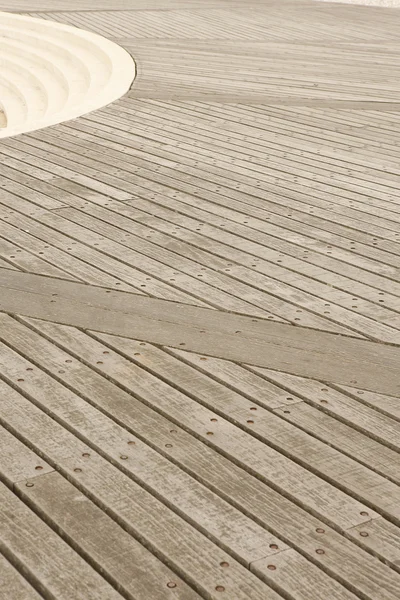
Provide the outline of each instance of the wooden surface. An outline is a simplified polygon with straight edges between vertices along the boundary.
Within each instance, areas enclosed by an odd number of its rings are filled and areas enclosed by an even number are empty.
[[[211,600],[398,600],[400,594],[400,301],[399,103],[400,10],[292,0],[97,0],[0,0],[0,8],[85,28],[112,39],[129,50],[137,63],[138,77],[128,95],[109,107],[59,126],[1,141],[0,157],[0,599],[46,599]]]

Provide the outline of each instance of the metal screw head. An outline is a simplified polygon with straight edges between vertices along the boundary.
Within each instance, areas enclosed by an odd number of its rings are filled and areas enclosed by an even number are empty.
[[[321,534],[326,532],[325,531],[323,528],[318,528],[317,527],[316,532]]]
[[[207,432],[207,435],[211,436],[212,434],[213,436],[213,432]]]
[[[361,511],[360,514],[362,516],[369,516],[369,513],[365,511]]]
[[[225,561],[224,561],[220,563],[220,566],[224,568],[225,568],[229,567],[229,563]]]
[[[270,570],[276,570],[276,566],[272,564],[271,564],[266,567]]]
[[[134,441],[128,441],[128,443],[127,441],[128,445],[134,445],[137,443]]]
[[[167,443],[169,444],[165,444],[165,447],[168,448],[172,448],[173,446],[174,445]]]
[[[326,553],[325,552],[323,549],[318,549],[317,548],[316,553],[321,555]]]
[[[75,468],[74,471],[75,472],[79,473],[83,471],[82,470],[81,468]]]
[[[272,549],[276,550],[278,549],[278,545],[273,543],[272,545],[271,543],[269,547]]]
[[[225,588],[222,586],[219,585],[215,587],[216,591],[221,592],[225,591]]]
[[[27,482],[26,485],[26,487],[32,487],[35,485],[31,482]]]
[[[368,532],[364,531],[361,531],[360,534],[360,536],[364,537],[368,537],[369,536]]]
[[[176,583],[171,581],[172,582],[168,582],[167,585],[168,588],[176,588],[177,586],[177,584]]]
[[[42,470],[43,468],[43,467],[38,465],[38,466],[35,467],[35,470]]]
[[[128,456],[126,455],[121,455],[120,458],[122,460],[127,460],[128,458]]]

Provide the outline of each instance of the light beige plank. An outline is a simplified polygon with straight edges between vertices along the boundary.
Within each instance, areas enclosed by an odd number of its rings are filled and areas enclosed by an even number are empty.
[[[7,600],[39,600],[42,596],[39,595],[24,578],[8,561],[4,556],[0,554],[1,592]]]
[[[23,574],[34,581],[37,589],[45,595],[59,599],[79,599],[83,596],[89,600],[116,600],[121,598],[120,594],[115,590],[60,538],[13,493],[0,482],[0,515],[1,525],[0,542],[1,552],[13,562]]]
[[[139,600],[147,600],[151,598],[155,600],[171,600],[176,598],[180,600],[194,600],[201,597],[197,594],[169,569],[119,526],[106,514],[58,473],[54,472],[36,479],[33,487],[26,487],[26,482],[20,482],[17,486],[18,492],[24,500],[32,506],[38,514],[57,529],[60,534],[92,564],[96,564],[103,574],[124,597]]]
[[[0,383],[7,401],[0,406],[2,420],[19,434],[20,438],[41,454],[75,485],[80,489],[130,533],[166,562],[176,572],[205,596],[213,599],[218,597],[216,586],[220,585],[238,598],[245,600],[249,597],[262,600],[277,600],[281,597],[253,575],[249,571],[174,512],[102,457],[92,448],[76,437],[6,384]],[[130,438],[128,433],[122,450],[133,457],[134,451],[125,449]],[[229,562],[231,568],[225,569],[219,565],[223,562]],[[82,593],[82,585],[76,588]],[[99,592],[96,598],[103,598]]]
[[[108,296],[101,288],[96,289],[96,305],[102,308],[86,305],[78,299],[68,302],[60,296],[54,301],[48,293],[23,291],[16,298],[14,293],[15,285],[24,290],[23,275],[5,270],[1,281],[2,291],[0,310],[7,311],[109,333],[176,347],[185,346],[188,350],[255,365],[275,369],[346,385],[356,378],[362,388],[395,396],[400,389],[398,363],[400,356],[398,348],[295,327],[277,323],[261,322],[254,323],[251,318],[194,307],[174,304],[155,299],[136,297],[133,304],[131,296],[117,296],[125,299],[130,315],[122,311],[121,301],[117,311],[105,310],[105,306],[110,306]],[[53,293],[58,293],[56,280]],[[386,377],[381,377],[384,366]],[[166,320],[166,309],[170,316]]]

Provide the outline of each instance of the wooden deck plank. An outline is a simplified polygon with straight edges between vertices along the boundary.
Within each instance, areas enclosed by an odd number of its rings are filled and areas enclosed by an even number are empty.
[[[218,598],[216,586],[221,585],[241,599],[254,598],[277,600],[280,596],[269,588],[225,552],[209,540],[170,509],[97,453],[92,447],[87,445],[7,385],[7,406],[2,406],[2,418],[13,431],[17,430],[21,439],[42,455],[73,483],[123,526],[126,530],[137,538],[171,566],[183,578],[188,581],[206,598]],[[220,566],[220,562],[229,562],[230,568],[226,569]],[[90,461],[83,455],[89,453]]]
[[[196,403],[183,394],[164,384],[145,372],[125,361],[126,373],[121,373],[120,380],[123,384],[134,375],[136,382],[136,394],[140,391],[140,380],[142,380],[142,392],[147,402],[173,420],[177,421],[177,412],[181,413],[181,423],[206,443],[207,439],[213,447],[220,449],[235,462],[250,472],[257,473],[263,480],[279,489],[286,495],[306,507],[314,514],[345,529],[362,521],[361,513],[366,510],[365,505],[352,499],[279,453],[272,448],[263,444],[205,407]],[[22,326],[9,320],[2,324],[7,326],[9,344],[19,352],[23,351],[21,344],[22,340],[36,340],[36,357],[42,367],[56,353],[56,349]],[[18,360],[9,356],[7,362],[7,352],[3,347],[4,359],[3,373],[11,382],[17,375],[10,377],[6,370]],[[110,362],[111,358],[105,357],[101,362]],[[62,365],[68,359],[56,361]],[[179,494],[175,499],[174,504],[179,503]],[[25,379],[24,383],[29,387],[29,380]],[[103,428],[98,424],[97,428],[100,432]],[[186,483],[186,495],[190,492]],[[167,480],[173,479],[171,472]],[[211,419],[217,419],[217,425]],[[18,372],[24,371],[20,366]],[[110,371],[114,370],[110,364]]]
[[[327,413],[333,415],[358,430],[387,445],[398,452],[400,448],[398,444],[399,437],[395,432],[399,426],[399,422],[375,410],[362,402],[363,390],[358,390],[353,398],[319,382],[301,378],[293,377],[287,374],[282,374],[256,368],[255,371],[290,390],[306,398],[308,402],[317,407],[321,407]],[[357,393],[361,398],[361,402],[357,399]]]
[[[370,391],[397,396],[400,386],[398,369],[399,349],[395,346],[389,346],[294,326],[252,319],[248,317],[155,299],[118,293],[113,299],[102,288],[92,288],[97,305],[87,305],[79,299],[68,300],[59,293],[57,280],[52,281],[54,293],[58,294],[56,299],[45,289],[25,292],[23,274],[4,269],[1,282],[2,292],[0,303],[1,310],[71,325],[174,347],[222,358],[274,369],[283,369],[293,374],[350,386],[355,379],[362,388]],[[381,374],[384,367],[386,376],[383,380]],[[21,291],[15,298],[15,288]],[[125,303],[124,309],[118,301]],[[110,302],[114,306],[109,311]]]
[[[301,546],[303,550],[306,550],[314,545],[314,550],[316,543],[320,544],[320,541],[318,541],[319,534],[318,533],[319,529],[322,525],[323,529],[322,530],[327,533],[330,539],[330,543],[335,544],[335,535],[332,531],[328,534],[329,528],[320,523],[320,527],[318,527],[318,521],[314,518],[309,515],[294,505],[292,505],[291,512],[297,512],[300,510],[300,514],[303,514],[303,522],[309,521],[310,532],[309,533],[310,536],[307,542],[307,536],[305,535],[305,531],[302,531],[300,535],[296,541]],[[224,489],[228,483],[232,481],[232,475],[236,472],[231,470],[236,467],[221,456],[217,455],[214,453],[208,456],[211,452],[207,451],[207,447],[202,444],[199,445],[203,447],[200,450],[200,456],[202,456],[202,461],[199,462],[204,462],[204,467],[206,464],[208,465],[207,470],[209,471],[210,460],[211,456],[213,457],[211,462],[215,463],[216,460],[223,465],[227,465],[231,474],[229,477],[223,476],[221,480],[222,489]],[[317,577],[313,571],[312,567],[307,567],[307,572],[311,569],[312,576],[317,578],[313,579],[318,590],[320,589],[319,586],[321,582],[330,589],[334,598],[338,594],[339,599],[343,594],[345,598],[345,591],[338,588],[334,581],[329,581],[320,574]],[[94,390],[93,381],[93,376],[91,377],[92,381],[86,377],[79,376],[79,379],[70,376],[66,378],[72,386],[75,387],[81,382],[79,387],[80,393],[86,396],[90,394],[90,390]],[[252,506],[253,494],[249,494],[247,490],[243,487],[246,480],[249,480],[256,489],[263,485],[256,480],[249,476],[244,472],[239,469],[240,472],[238,482],[240,481],[240,486],[243,491],[243,497],[246,501],[247,506]],[[253,506],[251,510],[253,511],[256,510],[257,515],[261,509],[261,514],[265,513],[265,516],[270,515],[271,517],[271,507],[265,504],[265,497],[262,501],[261,505],[256,505],[259,508],[257,509]],[[283,530],[287,529],[288,521],[288,513],[287,511],[290,505],[290,503],[282,513],[282,517],[283,521],[279,525],[280,519],[278,515],[276,516],[277,520],[278,528],[283,528]],[[336,558],[333,564],[337,564],[337,561],[341,562],[339,549],[344,545],[344,548],[346,548],[346,543],[341,539],[340,544],[336,547],[336,551],[332,546],[331,551],[336,554]],[[139,420],[145,415],[146,411],[144,405],[141,411],[135,409],[133,413],[136,424],[138,424]],[[260,574],[269,575],[268,564],[263,564],[259,563],[256,573]],[[108,411],[112,410],[111,406],[115,406],[116,391],[112,394],[105,390],[105,397],[109,403],[109,398],[113,398],[112,402],[109,406]],[[293,525],[287,530],[285,535],[287,535],[296,537],[295,530],[296,532],[296,525],[295,525],[297,518],[293,515],[294,518]],[[155,423],[153,418],[153,425],[150,427],[146,426],[142,433],[148,437],[150,433],[154,431],[154,427]],[[282,505],[282,502],[288,502],[281,497],[277,500],[277,504],[273,510],[272,514],[276,515],[277,510],[282,510],[276,508]],[[168,425],[165,431],[166,439],[171,441],[171,432],[170,430],[171,424]],[[160,447],[165,453],[165,448],[168,448],[172,444],[168,443],[166,444],[161,441]],[[59,378],[65,379],[65,374],[63,373],[68,373],[68,370],[63,372],[59,370],[57,376]],[[196,448],[196,440],[190,436],[189,437],[191,446]],[[194,464],[198,464],[198,457],[192,456],[190,459],[189,464],[194,460]],[[187,452],[188,448],[185,444],[182,448],[186,448],[184,455],[188,458],[192,455]],[[271,502],[274,502],[274,493],[272,491],[268,491],[268,495],[272,495]],[[271,557],[274,561],[276,557],[280,560],[279,553],[278,551],[278,555],[275,554]],[[315,588],[309,584],[307,594]],[[291,555],[296,565],[299,559],[294,556]],[[123,418],[125,423],[127,423],[126,419],[120,411],[120,418]],[[260,488],[265,491],[261,495],[261,497],[264,497],[267,490],[266,488]],[[185,436],[184,430],[180,430],[180,437]],[[174,443],[171,446],[174,447],[177,441],[174,435]],[[57,398],[58,394],[52,394],[51,397],[53,398]],[[171,426],[176,427],[176,433],[178,433],[178,429],[175,424]],[[98,392],[96,392],[97,402],[99,399]],[[215,469],[215,474],[219,473],[219,469]],[[368,520],[372,513],[368,513],[367,518]],[[303,562],[303,567],[306,567],[308,564]],[[282,581],[281,584],[285,590],[285,585]],[[132,405],[133,399],[132,397],[129,404]],[[365,563],[366,557],[363,557],[363,564]],[[104,389],[104,384],[102,387],[97,389]],[[175,453],[175,451],[168,450],[168,452],[172,452]],[[20,399],[18,405],[22,404]],[[327,540],[324,540],[324,543],[327,543]],[[354,550],[357,555],[357,551],[354,548]],[[65,365],[65,361],[63,361],[63,365]],[[82,384],[84,384],[84,388],[82,388]],[[236,494],[232,497],[236,498]],[[317,530],[317,534],[315,534],[315,530]],[[70,399],[67,403],[70,404]],[[269,516],[268,521],[271,520]],[[278,548],[274,552],[279,549],[279,545]],[[55,404],[57,405],[57,400]],[[9,424],[11,422],[8,420]],[[199,443],[197,441],[197,446]],[[86,380],[87,384],[85,385]],[[121,395],[121,392],[118,393]],[[283,524],[286,523],[286,526]],[[115,413],[116,415],[119,413]],[[302,597],[300,593],[300,597]],[[312,551],[311,554],[312,557]]]
[[[246,564],[272,554],[270,546],[275,540],[267,533],[217,497],[210,493],[168,461],[131,435],[131,445],[135,446],[133,455],[135,459],[133,464],[127,462],[125,468],[127,473],[169,504],[174,506],[200,529],[207,532],[208,537],[214,537],[220,544]],[[128,435],[124,429],[66,390],[58,383],[43,373],[38,371],[30,376],[30,380],[26,379],[22,391],[29,395],[45,412],[64,424],[80,438],[91,444],[111,462],[117,459],[121,453],[121,444],[118,440]],[[29,362],[3,347],[4,363],[2,374],[11,384],[17,375],[31,367]],[[74,423],[74,417],[79,411],[81,415],[81,423],[78,428]],[[57,398],[57,406],[52,403],[51,398]],[[165,481],[169,481],[169,486],[165,485]],[[39,396],[38,389],[43,390]],[[162,487],[159,482],[164,482]]]
[[[109,106],[64,124],[1,141],[0,150],[0,472],[4,527],[0,561],[9,598],[67,598],[188,599],[397,600],[400,595],[400,454],[399,435],[400,289],[399,10],[306,0],[103,0],[0,0],[0,8],[93,31],[125,47],[135,59],[138,74],[128,95]]]
[[[38,600],[42,597],[29,584],[24,578],[11,564],[4,556],[0,554],[0,566],[2,589],[2,593],[10,600]]]
[[[351,491],[353,495],[357,493],[365,498],[370,494],[369,500],[374,508],[380,509],[388,515],[390,519],[396,519],[397,502],[395,497],[396,493],[396,486],[389,487],[384,495],[387,495],[387,502],[386,507],[383,506],[382,501],[378,493],[372,500],[371,494],[374,486],[379,487],[380,494],[385,486],[385,481],[383,478],[380,484],[375,480],[374,484],[374,474],[359,468],[355,464],[351,466],[349,461],[344,460],[342,459],[342,467],[346,480],[344,487],[353,485]],[[170,368],[165,376],[165,369],[162,368],[162,353],[158,352],[154,348],[152,353],[151,349],[147,350],[139,345],[120,338],[120,344],[119,349],[123,350],[125,354],[132,356],[137,362],[142,363],[142,359],[135,358],[140,352],[141,356],[146,357],[149,353],[149,362],[145,361],[144,365],[148,368],[157,373],[166,380],[172,378],[173,386],[186,391],[184,385],[179,377],[179,370]],[[316,446],[307,448],[307,437],[301,438],[301,433],[299,432],[301,443],[304,448],[303,460],[303,465],[307,461],[304,457],[308,454],[314,454],[318,457],[318,461],[313,464],[308,460],[308,466],[312,471],[321,473],[321,466],[325,463],[329,465],[329,469],[335,477],[337,484],[341,483],[343,478],[340,473],[340,457],[333,454],[325,453],[323,448]],[[117,371],[121,373],[117,381],[126,386],[131,377],[128,364],[117,357],[110,363],[108,355],[106,359],[99,362],[103,365],[109,365],[97,367],[101,371],[114,379]],[[295,451],[301,463],[302,450],[296,449],[296,441],[294,437],[290,440],[290,430],[283,428],[280,432],[275,426],[275,434],[269,439],[273,447],[280,447],[281,451],[290,456]],[[81,335],[78,344],[74,344],[74,339],[77,335],[68,336],[68,329],[52,326],[44,326],[44,332],[52,338],[60,342],[68,347],[79,348],[84,348],[85,344],[90,343],[89,339]],[[209,394],[202,394],[201,378],[196,380],[196,373],[191,373],[187,378],[192,384],[196,381],[196,396],[202,403],[211,408],[215,408],[209,398],[219,397],[222,400],[221,390],[213,390],[211,382],[208,382],[207,390]],[[229,411],[222,411],[217,408],[215,413],[217,418],[212,417],[210,421],[222,421],[217,417],[233,415],[232,421],[240,426],[240,416],[234,406],[235,400],[237,404],[239,399],[225,390],[224,405],[232,404],[232,409]],[[388,522],[386,527],[392,538],[395,539],[399,538],[399,531]],[[265,431],[257,427],[253,420],[251,427],[247,427],[247,431],[254,430],[263,439],[260,432]],[[286,448],[279,442],[279,438],[284,438],[288,440]],[[259,417],[255,413],[249,411],[248,415],[257,421]],[[106,336],[112,347],[115,347],[115,339]],[[122,370],[124,366],[128,372],[125,380]],[[370,491],[367,490],[368,480],[372,481]],[[274,429],[274,423],[270,416],[270,428]],[[98,365],[99,361],[92,360],[93,366]],[[146,403],[151,401],[149,394],[147,394]],[[38,322],[31,323],[37,328]],[[129,418],[125,417],[125,423],[129,422]],[[191,428],[190,421],[185,426]],[[176,420],[171,412],[168,415]],[[222,442],[216,442],[217,448]],[[101,348],[96,353],[97,355],[101,353]],[[83,358],[82,352],[78,357]],[[170,398],[173,391],[169,391]],[[165,357],[168,365],[168,356]],[[261,473],[260,467],[257,472]],[[138,381],[136,374],[135,380]],[[46,359],[43,359],[43,365]],[[183,364],[182,369],[185,371]]]
[[[120,594],[115,590],[63,541],[12,492],[0,482],[1,512],[1,536],[0,541],[2,554],[23,573],[44,596],[52,595],[60,599],[64,598],[77,599],[82,597],[82,592],[87,599],[116,600],[121,598]]]
[[[400,483],[400,474],[398,466],[399,456],[395,451],[366,435],[360,432],[304,401],[291,390],[279,387],[250,370],[229,361],[207,357],[206,361],[201,355],[179,351],[172,351],[174,355],[178,354],[185,362],[195,365],[197,369],[250,400],[255,408],[259,406],[273,410],[282,417],[319,439],[388,478],[396,483]],[[391,399],[396,407],[396,399],[385,396],[381,396],[389,405]],[[367,397],[371,394],[364,392]],[[107,339],[103,334],[102,339]],[[375,398],[375,394],[370,395]]]
[[[86,497],[31,450],[5,429],[1,427],[1,437],[0,478],[8,484],[48,524],[60,535],[119,591],[127,598],[148,600],[149,596],[159,599],[170,598],[181,598],[187,600],[198,598],[197,594],[156,558]],[[50,473],[55,476],[47,478]]]
[[[169,569],[117,524],[99,508],[58,473],[54,472],[49,476],[44,476],[36,479],[33,487],[26,487],[26,482],[20,482],[17,486],[18,494],[44,518],[51,523],[56,530],[92,564],[95,563],[103,576],[110,580],[116,589],[126,597],[138,600],[147,600],[153,598],[159,600],[178,598],[184,600],[194,600],[200,597]]]

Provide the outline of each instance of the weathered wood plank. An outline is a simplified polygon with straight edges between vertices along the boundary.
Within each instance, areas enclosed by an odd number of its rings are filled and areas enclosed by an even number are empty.
[[[9,453],[17,457],[25,465],[43,465],[40,472],[25,467],[24,474],[28,479],[21,479],[22,470],[8,460],[8,454],[0,454],[0,477],[11,485],[16,493],[48,524],[60,535],[109,581],[125,597],[136,600],[147,600],[150,596],[161,600],[165,598],[181,598],[187,600],[198,598],[197,594],[193,591],[178,577],[77,489],[48,465],[34,452],[6,430],[1,428],[1,440],[5,434]],[[171,581],[176,586],[167,586]],[[54,477],[47,477],[50,473]]]
[[[134,462],[125,463],[125,472],[135,480],[186,517],[190,521],[234,555],[245,565],[271,553],[271,545],[276,541],[273,537],[217,496],[209,491],[178,468],[127,431],[83,400],[72,393],[46,374],[34,368],[32,363],[25,360],[3,346],[4,364],[1,371],[3,377],[11,384],[20,373],[32,368],[31,375],[15,385],[32,399],[48,414],[71,430],[77,437],[86,441],[111,462],[119,461],[122,441],[129,435],[131,444],[134,448]],[[78,413],[80,417],[79,425],[75,425]],[[281,549],[286,547],[280,542]]]
[[[3,291],[0,300],[0,310],[19,313],[24,315],[128,337],[190,350],[214,356],[274,369],[281,369],[291,373],[347,385],[356,379],[363,389],[394,395],[400,391],[400,376],[398,368],[400,357],[400,350],[394,347],[281,324],[258,321],[254,323],[251,318],[200,308],[181,305],[155,299],[137,297],[118,295],[117,310],[109,310],[110,302],[105,290],[99,288],[93,289],[97,297],[95,306],[89,306],[79,299],[67,300],[60,295],[55,301],[49,292],[24,291],[24,274],[4,270],[0,282]],[[53,293],[58,293],[57,281],[53,280]],[[14,292],[18,287],[21,291],[17,298]],[[386,373],[382,378],[382,368]]]
[[[11,488],[18,482],[40,476],[51,472],[55,470],[40,457],[29,449],[6,429],[0,425],[0,479]]]
[[[2,421],[11,429],[18,432],[20,438],[52,464],[75,485],[133,536],[139,540],[205,597],[212,599],[219,597],[215,587],[220,585],[237,598],[245,600],[249,597],[262,600],[277,600],[281,597],[248,571],[248,570],[174,512],[97,453],[94,449],[79,439],[10,387],[0,382],[6,400],[0,407]],[[122,450],[133,457],[134,450],[126,450],[130,437],[128,433]],[[221,568],[221,562],[229,562],[230,569]],[[102,598],[100,593],[96,598]]]
[[[38,600],[42,597],[24,578],[8,561],[1,553],[0,555],[1,590],[1,591],[8,600]]]
[[[108,365],[108,372],[122,370],[119,380],[123,385],[134,377],[136,395],[140,392],[146,402],[176,422],[177,415],[181,414],[180,423],[202,440],[228,456],[238,465],[257,476],[326,521],[335,524],[343,530],[363,521],[362,513],[371,511],[361,502],[355,500],[316,476],[313,472],[293,462],[272,447],[265,445],[208,408],[203,406],[127,361],[121,362],[107,355],[99,362]],[[134,469],[143,464],[143,473],[136,473],[136,477],[147,479],[152,487],[159,485],[156,472],[165,473],[165,481],[171,481],[171,490],[164,481],[162,488],[156,490],[158,496],[170,494],[169,502],[185,511],[183,500],[180,495],[185,487],[187,496],[194,485],[170,465],[161,460],[149,450],[139,445],[137,458],[138,464],[131,467],[128,462],[126,469],[134,474]],[[8,343],[19,352],[23,352],[27,344],[35,347],[35,356],[41,366],[54,362],[63,368],[68,360],[50,343],[9,318],[7,323]],[[27,377],[17,386],[33,395],[39,389],[44,399],[56,397],[64,398],[63,391],[56,393],[52,380],[45,376],[40,377],[40,372]],[[29,367],[14,354],[8,352],[3,345],[4,362],[1,373],[10,383]],[[85,433],[85,439],[95,438],[108,427],[111,440],[124,434],[116,426],[112,429],[112,423],[102,423],[102,415],[95,412],[88,420],[89,433]],[[199,525],[202,529],[213,522],[208,515],[202,517],[200,505],[197,510]],[[112,457],[118,452],[114,449],[107,450],[107,444],[96,442],[96,447]],[[228,542],[229,532],[217,523],[218,537],[222,544],[224,531]],[[236,535],[232,526],[232,548],[243,537],[243,533]],[[152,476],[145,467],[146,461],[154,465],[155,479],[151,482]],[[263,545],[256,527],[255,533],[257,541],[255,545],[261,549]],[[199,496],[205,505],[206,499],[200,488],[194,496]],[[73,362],[69,369],[74,371],[81,368]],[[236,554],[245,558],[239,544]],[[240,529],[240,515],[237,516],[235,525]],[[271,420],[279,423],[278,417],[271,416]],[[275,435],[283,435],[278,426]],[[140,461],[140,449],[144,454]],[[268,539],[265,543],[266,550],[269,545]],[[286,421],[281,421],[284,430]],[[222,514],[223,504],[218,511]],[[55,375],[61,369],[55,368]],[[87,406],[86,413],[92,410]],[[248,524],[245,529],[251,532]],[[192,500],[189,507],[196,503]],[[227,522],[236,520],[227,518]],[[67,416],[62,416],[64,423]]]
[[[114,589],[79,556],[12,492],[0,482],[0,546],[2,554],[46,597],[55,597],[60,600],[85,598],[95,600],[114,600],[121,599],[121,595]]]
[[[201,597],[187,585],[99,508],[58,473],[54,472],[36,479],[33,487],[26,487],[26,482],[21,482],[16,486],[18,493],[42,518],[48,522],[76,549],[91,563],[95,565],[102,573],[124,597],[136,600],[147,600],[151,598],[157,600],[171,599],[194,600]]]
[[[115,594],[134,599],[216,597],[306,600],[396,600],[400,596],[399,475],[399,335],[400,327],[399,81],[398,10],[299,0],[177,0],[61,0],[0,0],[0,10],[29,10],[33,16],[87,29],[115,40],[131,52],[138,64],[138,78],[125,99],[78,120],[17,138],[4,139],[0,149],[0,325],[2,348],[0,478],[24,500],[11,496],[21,510],[23,526],[32,532],[32,517],[80,562]],[[65,562],[67,586],[36,555],[22,537],[9,543],[6,566],[10,597],[34,597],[36,589],[55,600],[89,597],[77,581],[73,563],[54,558],[49,567]],[[41,589],[39,576],[51,582]],[[15,320],[3,313],[21,314]]]
[[[209,478],[207,474],[211,463],[216,464],[216,469],[211,471],[218,479],[212,483],[213,489],[220,489],[224,496],[228,495],[234,504],[241,503],[247,513],[252,513],[271,527],[271,517],[274,522],[273,528],[281,530],[283,535],[292,540],[314,559],[315,555],[315,543],[320,544],[319,533],[315,534],[315,530],[321,528],[334,540],[336,535],[331,530],[303,511],[263,485],[244,471],[214,452],[187,434],[176,424],[172,425],[178,437],[171,439],[171,424],[166,423],[160,415],[150,417],[149,409],[144,404],[136,406],[134,398],[115,388],[111,388],[106,382],[96,385],[96,377],[90,376],[90,370],[85,369],[85,374],[75,376],[74,372],[79,364],[72,362],[73,369],[62,360],[61,364],[67,368],[57,371],[57,377],[68,382],[69,387],[79,389],[80,393],[97,403],[101,402],[103,409],[112,414],[118,419],[118,415],[123,418],[125,424],[132,423],[132,428],[139,431],[147,438],[151,436],[151,443],[159,448],[161,452],[172,456],[188,469],[196,474],[196,478],[207,482]],[[340,572],[344,568],[339,549],[347,548],[342,537],[335,551],[331,548],[337,558],[329,565],[340,565]],[[299,518],[304,523],[308,522],[307,528],[310,538],[306,534],[306,530],[298,531]],[[86,346],[76,336],[72,336],[71,343],[76,341],[78,349]],[[98,368],[98,355],[105,357],[100,347],[100,353],[95,351],[95,362]],[[127,400],[125,411],[121,412],[125,396]],[[288,519],[289,514],[293,514],[293,520],[290,525]],[[351,554],[357,553],[356,548],[351,548]],[[250,487],[253,491],[244,486],[245,480]],[[334,584],[332,594],[337,594]],[[261,500],[253,504],[256,497]],[[91,345],[98,346],[93,340]],[[365,565],[365,557],[361,562]],[[343,562],[347,563],[347,557]]]
[[[322,383],[281,373],[255,368],[256,372],[267,377],[274,382],[304,397],[305,401],[339,419],[361,432],[385,444],[396,451],[400,451],[399,437],[400,429],[400,423],[388,416],[357,399],[357,393],[362,397],[364,391],[360,390],[352,397]]]

